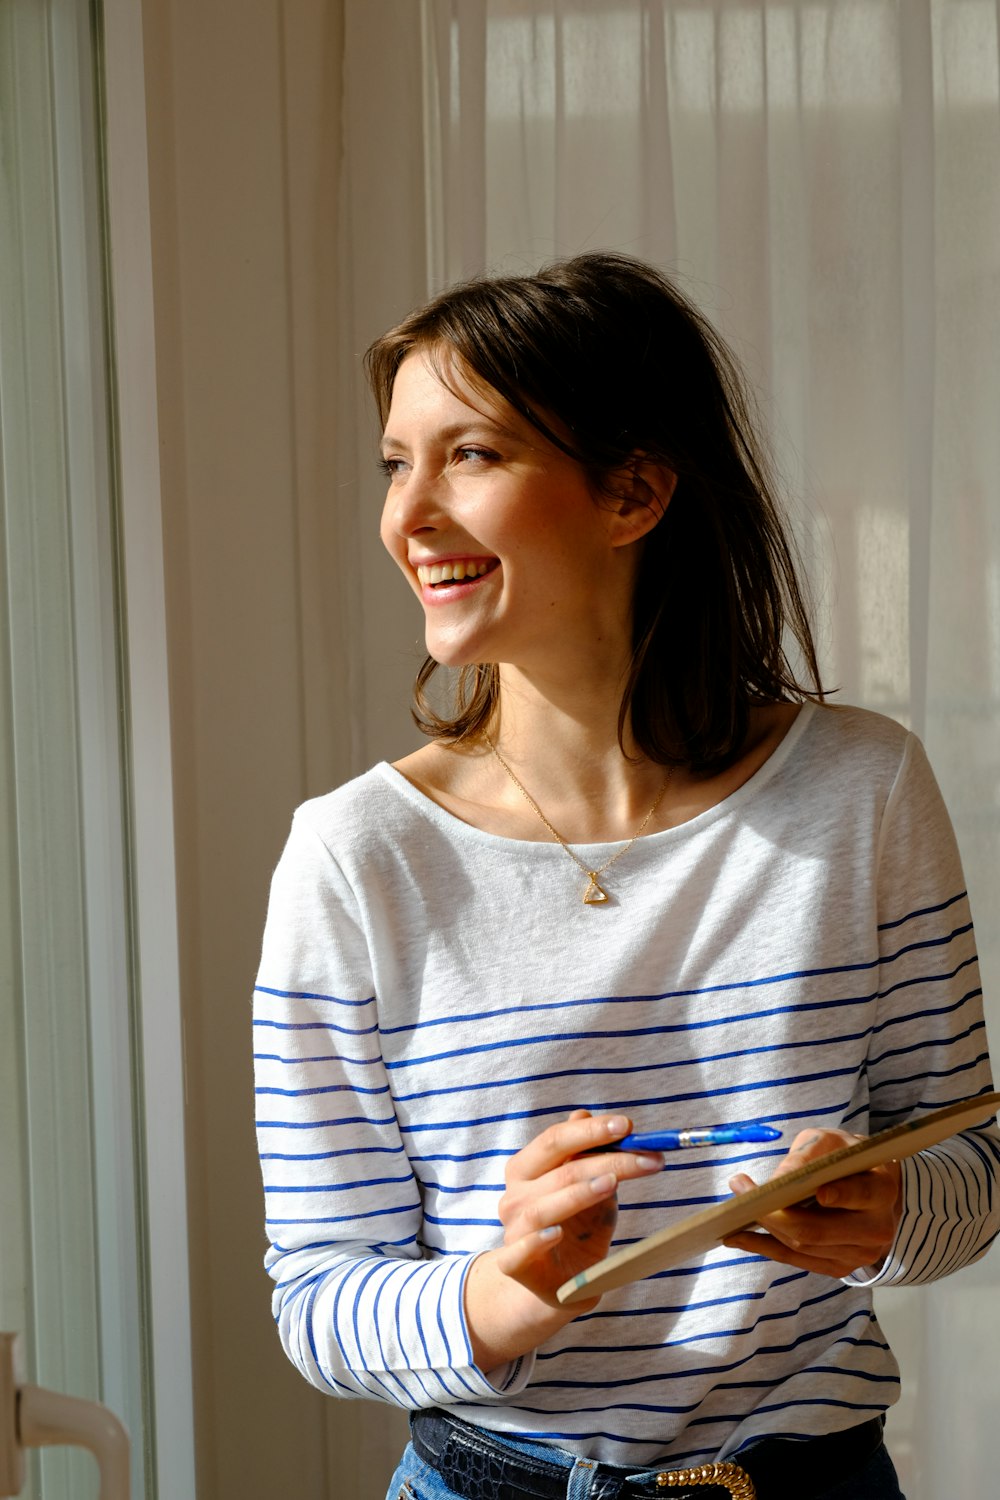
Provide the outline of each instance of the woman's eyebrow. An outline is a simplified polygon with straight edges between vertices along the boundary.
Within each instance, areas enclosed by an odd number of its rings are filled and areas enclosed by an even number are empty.
[[[434,431],[434,439],[443,442],[449,442],[461,436],[474,436],[481,433],[501,436],[511,440],[518,440],[518,434],[501,423],[487,417],[483,417],[465,422],[454,423]],[[382,436],[380,445],[383,452],[390,448],[405,450],[409,447],[405,441],[386,431]]]

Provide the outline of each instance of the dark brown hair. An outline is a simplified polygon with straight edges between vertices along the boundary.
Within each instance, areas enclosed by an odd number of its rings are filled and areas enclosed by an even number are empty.
[[[667,466],[678,478],[670,506],[642,542],[633,603],[632,659],[619,714],[619,740],[629,728],[637,748],[656,763],[689,763],[696,769],[720,768],[738,754],[746,738],[751,703],[823,698],[814,646],[790,544],[774,496],[770,467],[757,432],[754,403],[731,352],[702,314],[655,268],[620,254],[594,252],[552,265],[533,276],[480,279],[452,287],[372,344],[365,363],[384,426],[399,365],[415,348],[427,351],[447,384],[449,364],[495,393],[585,469],[596,492],[613,494],[614,477],[638,457]],[[468,666],[459,673],[454,711],[449,718],[432,710],[426,690],[438,664],[427,657],[416,679],[414,718],[426,733],[456,742],[480,739],[499,707],[499,676],[494,664]],[[810,685],[800,683],[785,651],[785,632],[797,643]]]

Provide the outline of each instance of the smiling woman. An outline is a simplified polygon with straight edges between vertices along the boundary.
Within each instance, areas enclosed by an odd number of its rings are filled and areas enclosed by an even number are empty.
[[[300,808],[274,881],[256,997],[258,1118],[276,1319],[287,1353],[310,1382],[335,1395],[377,1397],[413,1411],[412,1436],[389,1495],[473,1496],[503,1476],[510,1493],[612,1499],[670,1488],[776,1499],[883,1500],[901,1495],[882,1441],[882,1415],[898,1393],[898,1370],[872,1311],[872,1287],[929,1281],[980,1257],[998,1230],[996,1125],[969,1130],[933,1152],[859,1173],[670,1272],[588,1302],[560,1304],[557,1289],[619,1247],[761,1178],[991,1086],[967,899],[951,828],[919,741],[875,713],[825,706],[795,570],[740,376],[717,336],[660,272],[621,255],[592,254],[522,277],[465,283],[416,312],[368,351],[388,481],[381,537],[424,609],[428,661],[418,677],[417,718],[431,742]],[[631,1131],[742,1124],[751,1114],[791,1138],[781,1147],[695,1144],[672,1159],[622,1142]],[[422,693],[438,663],[458,669],[453,711],[431,712]]]
[[[655,501],[638,504],[626,493],[600,504],[584,468],[516,411],[493,404],[493,414],[457,364],[443,377],[421,351],[404,358],[395,378],[383,447],[390,485],[382,520],[383,542],[427,608],[427,650],[437,663],[462,667],[485,661],[541,672],[594,671],[602,656],[616,672],[627,649],[637,549],[632,545],[658,521],[673,486],[673,476],[663,473]]]
[[[724,765],[746,734],[749,699],[776,701],[818,693],[819,677],[811,632],[775,500],[765,451],[755,432],[753,398],[725,345],[697,309],[657,272],[623,256],[602,254],[561,263],[534,277],[472,282],[420,309],[373,345],[368,355],[369,372],[383,422],[388,425],[401,367],[413,356],[424,364],[424,389],[430,399],[455,398],[455,420],[497,423],[521,462],[544,472],[563,461],[562,480],[590,492],[583,523],[588,532],[616,523],[614,574],[629,573],[627,600],[615,613],[616,628],[627,618],[630,643],[625,690],[620,703],[619,740],[627,726],[654,760],[682,759],[701,769]],[[481,729],[495,708],[498,679],[493,669],[464,674],[458,696],[471,713],[469,729]],[[805,687],[786,659],[783,624],[805,665]],[[418,681],[418,708],[426,708],[422,690],[434,672],[433,652]],[[592,611],[612,582],[606,575],[589,596]],[[531,523],[540,528],[553,500],[535,508]],[[444,389],[433,393],[432,373]]]

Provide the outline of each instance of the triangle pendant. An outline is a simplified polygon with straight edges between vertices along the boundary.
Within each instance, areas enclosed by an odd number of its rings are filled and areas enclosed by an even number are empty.
[[[606,903],[609,899],[608,895],[597,881],[597,872],[589,871],[589,884],[582,898],[584,904],[599,904]]]

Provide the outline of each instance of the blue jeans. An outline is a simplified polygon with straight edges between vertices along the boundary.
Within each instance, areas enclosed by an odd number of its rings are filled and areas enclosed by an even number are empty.
[[[891,1459],[883,1446],[875,1452],[860,1471],[848,1480],[817,1496],[815,1500],[904,1500]],[[468,1500],[446,1485],[437,1472],[421,1459],[409,1444],[391,1481],[386,1500]],[[519,1442],[509,1444],[514,1451],[542,1454],[549,1462],[566,1467],[567,1475],[566,1500],[588,1500],[593,1469],[586,1467],[571,1454],[547,1446]],[[758,1500],[769,1500],[768,1495],[761,1495]]]

